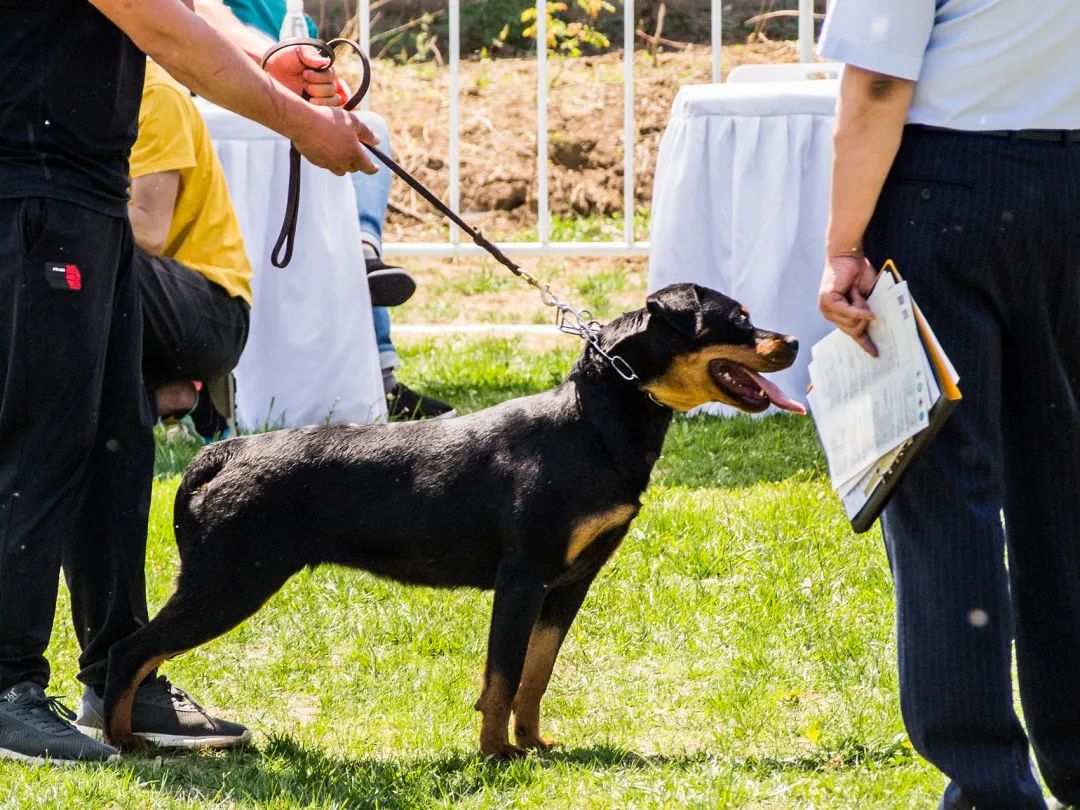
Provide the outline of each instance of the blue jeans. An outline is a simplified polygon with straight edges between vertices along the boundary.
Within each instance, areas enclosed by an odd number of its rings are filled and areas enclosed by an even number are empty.
[[[1029,742],[1046,783],[1059,800],[1080,804],[1080,544],[1076,541],[1080,517],[1080,357],[1075,326],[1080,320],[1080,144],[1021,141],[976,134],[934,132],[908,127],[865,238],[866,253],[875,266],[892,257],[958,371],[963,398],[939,435],[915,461],[884,514],[883,528],[895,585],[901,709],[913,746],[950,779],[943,807],[988,810],[1045,810],[1045,804],[1029,763]],[[1026,731],[1014,711],[1011,660],[1014,645]]]
[[[388,204],[390,189],[393,173],[379,161],[372,158],[379,171],[374,176],[356,172],[350,175],[354,186],[360,230],[363,241],[368,243],[381,254],[383,225]],[[373,307],[372,311],[376,340],[378,347],[381,368],[388,369],[400,366],[400,362],[390,335],[391,323],[389,310],[385,307]],[[360,119],[380,138],[379,148],[387,154],[392,156],[388,126],[383,117],[371,111],[359,112]]]

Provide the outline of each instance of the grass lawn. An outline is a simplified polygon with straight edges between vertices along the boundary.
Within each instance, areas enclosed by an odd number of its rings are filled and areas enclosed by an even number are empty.
[[[706,418],[676,420],[639,517],[613,562],[601,573],[566,643],[544,706],[543,731],[564,743],[559,749],[506,766],[483,761],[477,754],[479,715],[471,709],[479,690],[491,596],[486,593],[406,588],[361,573],[329,567],[297,575],[257,616],[224,637],[166,665],[166,673],[203,702],[254,728],[255,746],[229,753],[132,757],[108,767],[61,769],[0,765],[0,807],[637,808],[924,808],[934,806],[942,781],[911,749],[902,732],[896,695],[891,590],[879,533],[855,538],[830,490],[810,420],[792,417],[722,420]],[[568,338],[556,350],[536,351],[509,340],[442,341],[405,344],[407,379],[468,411],[550,386],[566,372],[579,346]],[[160,441],[147,567],[152,612],[169,593],[175,562],[170,509],[178,473],[193,448]],[[77,706],[76,649],[64,590],[50,653],[56,672],[51,690]]]

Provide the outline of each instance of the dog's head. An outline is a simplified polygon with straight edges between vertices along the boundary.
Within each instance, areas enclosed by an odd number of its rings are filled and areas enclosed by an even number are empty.
[[[622,355],[639,375],[638,387],[666,406],[682,412],[708,402],[721,402],[748,412],[760,412],[771,406],[803,414],[806,410],[760,374],[787,369],[795,360],[799,344],[794,337],[756,328],[751,322],[747,311],[736,301],[716,291],[685,282],[666,287],[649,296],[645,308],[614,321],[604,330],[608,351]]]

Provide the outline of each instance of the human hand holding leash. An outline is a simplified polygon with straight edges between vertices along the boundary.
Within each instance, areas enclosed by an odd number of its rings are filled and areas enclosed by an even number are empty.
[[[336,76],[331,60],[310,46],[297,45],[276,52],[267,60],[265,68],[270,75],[298,95],[303,95],[312,105],[335,107],[339,104],[335,86]]]
[[[292,86],[287,88],[273,76],[259,69],[239,46],[224,37],[180,0],[145,0],[135,4],[122,0],[91,0],[92,4],[130,37],[135,44],[192,92],[293,139],[313,163],[342,175],[352,171],[376,171],[362,144],[377,142],[372,133],[350,114],[302,100],[294,90],[323,100],[333,93],[334,75],[328,69],[333,62],[317,40],[299,40],[273,49],[292,52],[282,54],[280,66],[272,66],[271,73],[292,75]],[[315,65],[323,66],[324,75],[315,77]]]
[[[379,143],[378,137],[351,112],[367,92],[371,67],[357,45],[347,40],[332,40],[328,43],[312,39],[296,39],[279,42],[266,51],[261,62],[263,69],[272,75],[276,72],[285,75],[293,83],[289,86],[317,108],[307,108],[323,119],[324,124],[310,124],[306,121],[291,134],[293,149],[312,163],[341,175],[357,171],[372,174],[378,170],[362,143],[373,146]],[[337,108],[339,101],[336,88],[336,74],[333,69],[335,58],[333,46],[343,43],[348,44],[361,56],[365,77],[359,90],[341,109]],[[296,184],[296,195],[299,191],[299,170],[297,165],[290,170],[290,185]],[[289,208],[294,208],[298,201],[290,200]]]
[[[378,170],[362,144],[377,145],[380,139],[354,114],[341,109],[321,106],[311,108],[311,114],[292,135],[292,142],[297,151],[315,165],[328,169],[339,176],[358,171],[372,175]]]

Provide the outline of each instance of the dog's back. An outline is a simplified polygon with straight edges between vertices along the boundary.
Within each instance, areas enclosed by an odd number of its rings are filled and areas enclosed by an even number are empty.
[[[301,428],[233,439],[206,448],[189,467],[176,495],[174,521],[182,561],[193,549],[221,556],[221,565],[234,566],[249,557],[280,555],[293,558],[297,567],[327,563],[351,565],[406,582],[431,585],[491,588],[504,543],[523,539],[523,522],[538,508],[545,522],[551,521],[551,541],[557,543],[568,498],[587,497],[563,478],[568,457],[553,448],[568,442],[575,456],[584,443],[564,436],[557,443],[552,436],[577,420],[576,408],[566,393],[546,392],[453,420],[373,426],[339,425]]]

